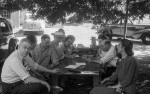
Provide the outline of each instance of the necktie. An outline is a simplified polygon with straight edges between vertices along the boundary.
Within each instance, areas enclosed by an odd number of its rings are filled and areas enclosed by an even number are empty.
[[[24,67],[28,66],[27,65],[25,59],[23,57],[22,62]]]
[[[32,59],[32,54],[30,53],[29,52],[29,57],[31,57]]]

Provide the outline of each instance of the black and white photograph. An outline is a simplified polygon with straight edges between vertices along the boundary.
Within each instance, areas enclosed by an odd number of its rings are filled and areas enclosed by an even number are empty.
[[[0,94],[150,94],[150,0],[0,0]]]

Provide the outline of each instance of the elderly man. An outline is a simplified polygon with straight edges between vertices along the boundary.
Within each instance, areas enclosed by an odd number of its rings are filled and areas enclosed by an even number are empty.
[[[59,72],[59,70],[57,69],[51,70],[41,66],[36,63],[29,57],[29,53],[31,49],[31,45],[30,41],[26,38],[25,38],[21,40],[18,46],[18,50],[14,51],[6,60],[4,63],[2,70],[1,76],[2,82],[2,88],[4,93],[7,94],[41,94],[48,94],[48,93],[50,90],[50,85],[46,82],[42,80],[36,79],[38,78],[32,77],[29,73],[29,71],[30,69],[37,70],[44,72],[53,73]],[[46,89],[47,86],[47,91]]]
[[[48,67],[52,65],[50,64],[58,64],[59,61],[56,53],[54,53],[50,47],[50,36],[47,34],[45,34],[41,36],[41,43],[36,46],[32,53],[34,61],[43,66],[47,68],[50,68]]]
[[[101,56],[99,60],[93,60],[89,58],[87,58],[87,61],[94,62],[100,64],[104,64],[108,62],[109,65],[116,67],[116,63],[118,59],[116,53],[117,55],[116,51],[116,47],[110,44],[112,43],[108,40],[103,40],[100,45],[101,45],[101,49],[103,50],[103,54],[102,52],[101,55],[99,56]]]
[[[54,36],[54,40],[50,43],[50,49],[52,49],[52,52],[56,54],[58,58],[57,59],[58,61],[63,59],[64,57],[62,54],[61,50],[59,48],[59,43],[61,43],[63,41],[65,37],[65,33],[63,29],[60,29],[54,33],[51,34]],[[55,63],[52,63],[50,67],[52,68],[53,67],[59,64],[59,62]]]
[[[92,62],[97,63],[105,66],[101,66],[107,69],[105,72],[105,73],[102,78],[102,79],[111,75],[112,73],[113,72],[114,72],[116,68],[116,64],[118,60],[117,54],[116,51],[116,47],[110,44],[112,43],[108,40],[103,40],[100,45],[102,50],[102,52],[99,59],[97,60],[92,59],[88,58],[87,57],[87,61],[88,61]]]
[[[99,59],[103,53],[103,51],[101,47],[101,43],[102,41],[107,39],[107,37],[103,35],[99,35],[97,40],[99,44],[98,53],[99,58],[98,56]]]

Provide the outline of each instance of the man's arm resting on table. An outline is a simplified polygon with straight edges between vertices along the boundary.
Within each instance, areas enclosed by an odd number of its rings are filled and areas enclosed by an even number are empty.
[[[31,71],[30,72],[34,74],[32,75],[35,75],[41,78],[43,78],[43,77],[38,71],[31,69]],[[30,73],[30,75],[31,75],[31,74]]]
[[[40,65],[38,65],[37,70],[41,71],[42,72],[46,72],[53,73],[58,71],[55,70],[51,70]]]
[[[103,63],[101,59],[97,60],[92,60],[89,62],[99,63],[97,64],[102,64]]]

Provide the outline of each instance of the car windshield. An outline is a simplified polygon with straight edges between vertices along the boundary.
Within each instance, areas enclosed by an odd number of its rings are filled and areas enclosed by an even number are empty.
[[[0,27],[2,32],[8,32],[9,30],[9,28],[7,24],[3,22],[0,22]]]

